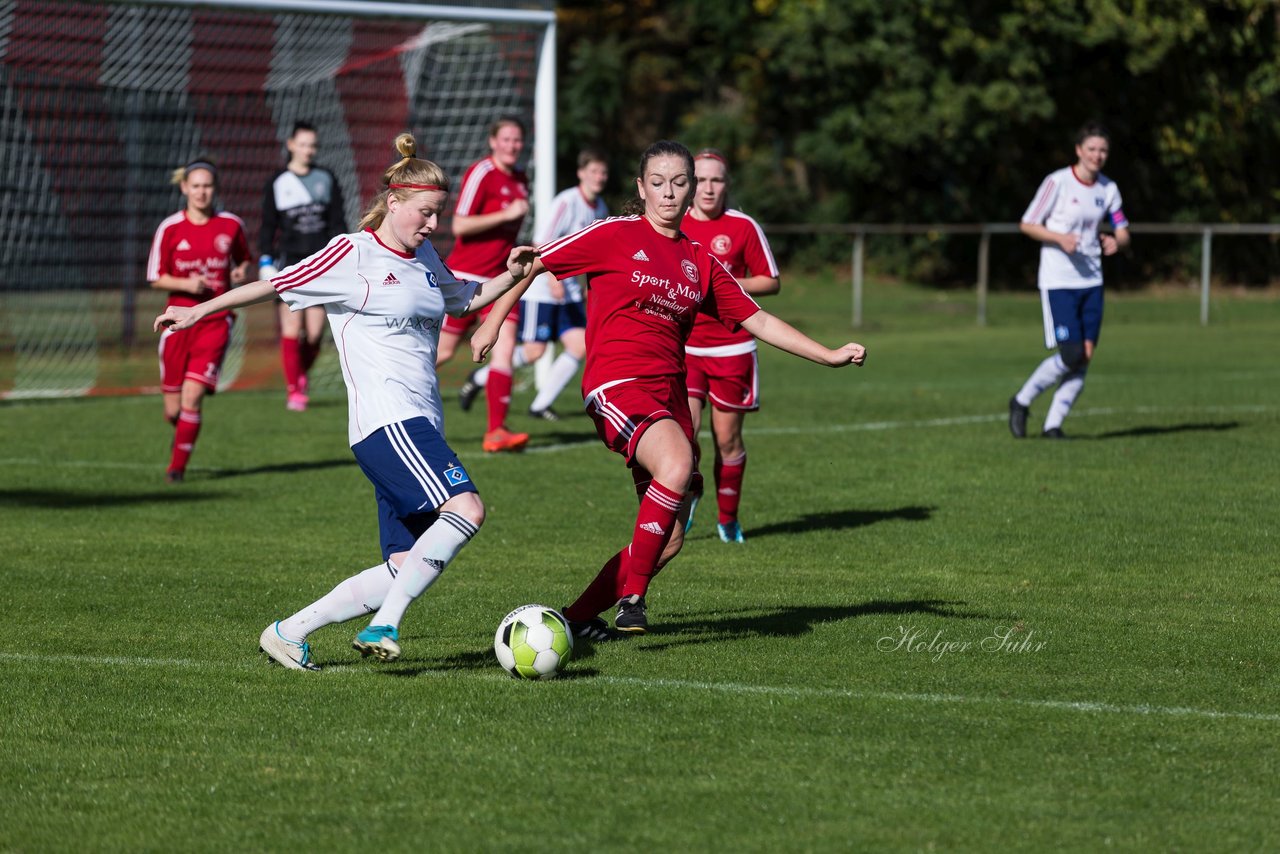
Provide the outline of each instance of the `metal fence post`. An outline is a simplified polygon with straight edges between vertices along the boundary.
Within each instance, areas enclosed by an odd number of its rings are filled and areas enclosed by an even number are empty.
[[[980,239],[978,261],[977,298],[977,322],[979,326],[987,326],[987,298],[988,294],[990,231],[985,223],[982,228]]]
[[[1209,321],[1209,308],[1212,238],[1213,231],[1212,227],[1205,227],[1202,233],[1201,293],[1200,322],[1202,326],[1207,326]]]
[[[865,233],[859,229],[855,234],[852,252],[852,324],[854,328],[861,328],[863,317],[862,299],[863,295],[863,263],[865,243]]]

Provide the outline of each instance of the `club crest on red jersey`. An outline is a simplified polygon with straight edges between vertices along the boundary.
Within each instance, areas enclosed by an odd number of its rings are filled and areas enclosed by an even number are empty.
[[[218,253],[223,254],[229,253],[232,245],[232,237],[227,234],[220,234],[215,237],[214,242],[215,248]]]
[[[718,255],[728,255],[732,249],[732,240],[728,235],[720,234],[711,239],[710,246],[712,252]]]
[[[699,280],[699,276],[697,268],[689,259],[682,259],[681,264],[682,272],[691,283],[698,284]]]

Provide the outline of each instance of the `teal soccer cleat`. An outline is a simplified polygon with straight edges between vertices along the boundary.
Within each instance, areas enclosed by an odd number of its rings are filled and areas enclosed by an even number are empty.
[[[745,539],[739,522],[735,520],[729,523],[721,523],[717,525],[719,536],[722,542],[727,543],[745,544]]]
[[[374,655],[381,661],[389,662],[398,659],[401,653],[401,649],[398,643],[398,627],[382,625],[384,626],[370,626],[361,631],[353,641],[353,647],[364,656]]]

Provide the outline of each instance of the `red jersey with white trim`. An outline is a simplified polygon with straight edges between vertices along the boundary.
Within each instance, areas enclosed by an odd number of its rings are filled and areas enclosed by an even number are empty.
[[[737,210],[726,209],[718,218],[702,220],[695,217],[690,209],[680,227],[692,240],[700,244],[721,262],[735,278],[762,275],[778,278],[780,273],[762,229],[753,218]],[[701,349],[751,344],[751,347],[734,347],[734,354],[755,350],[753,337],[743,329],[735,331],[705,314],[699,314],[687,344],[688,352],[700,355],[717,355],[717,353],[697,353]]]
[[[167,305],[190,307],[209,300],[230,289],[230,270],[251,257],[242,219],[233,214],[222,212],[215,213],[205,224],[192,223],[184,210],[170,216],[161,223],[154,236],[149,254],[146,273],[147,281],[154,282],[164,274],[185,279],[195,273],[203,274],[211,289],[198,294],[170,291]],[[229,312],[212,313],[209,318],[224,318]]]
[[[1078,240],[1076,250],[1068,254],[1055,244],[1042,242],[1038,281],[1040,290],[1061,289],[1083,289],[1103,284],[1102,252],[1098,228],[1104,218],[1108,218],[1114,228],[1128,228],[1128,222],[1122,210],[1122,201],[1118,186],[1104,175],[1098,174],[1092,183],[1084,183],[1075,174],[1074,167],[1069,166],[1055,171],[1045,178],[1022,218],[1023,222],[1044,226],[1055,233],[1076,233]]]
[[[761,309],[720,262],[682,232],[673,239],[658,233],[644,216],[603,219],[576,233],[541,246],[541,261],[558,279],[582,274],[588,277],[586,356],[583,382],[584,396],[607,384],[643,377],[685,376],[684,346],[699,311],[736,327]]]
[[[528,200],[528,179],[523,171],[517,170],[509,175],[501,171],[490,157],[473,164],[464,174],[453,216],[473,216],[493,213],[504,209],[516,199]],[[447,262],[452,269],[466,271],[488,279],[506,272],[506,259],[516,243],[524,217],[475,234],[457,237]]]
[[[318,305],[325,307],[347,389],[349,402],[349,440],[352,446],[387,424],[425,416],[440,433],[444,434],[443,411],[434,364],[443,314],[464,312],[475,294],[476,282],[458,280],[440,259],[428,241],[412,255],[384,246],[372,230],[335,237],[325,248],[277,274],[270,282],[281,299],[294,311]]]

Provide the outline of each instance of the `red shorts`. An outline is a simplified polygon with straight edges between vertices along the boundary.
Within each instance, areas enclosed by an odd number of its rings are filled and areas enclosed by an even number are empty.
[[[465,335],[475,326],[487,318],[492,308],[493,302],[478,311],[462,317],[456,317],[446,314],[442,328],[443,332],[461,336]],[[489,277],[481,277],[471,273],[455,272],[455,277],[460,281],[486,281]],[[504,323],[517,323],[519,319],[519,302],[504,321]]]
[[[175,393],[180,391],[184,381],[189,380],[202,384],[212,393],[216,391],[219,376],[227,350],[234,317],[228,313],[222,317],[202,320],[191,328],[178,331],[167,330],[160,336],[159,353],[162,392]]]
[[[601,439],[609,449],[623,456],[628,466],[632,468],[638,491],[642,494],[652,477],[635,460],[636,447],[646,430],[656,422],[668,418],[674,420],[689,440],[693,454],[693,483],[700,486],[701,478],[697,471],[700,449],[693,432],[691,416],[687,401],[688,396],[681,376],[629,380],[597,389],[588,395],[585,405]]]
[[[698,356],[686,354],[686,382],[689,396],[701,400],[709,399],[715,408],[726,411],[755,411],[759,410],[758,353],[754,351],[728,356]]]

